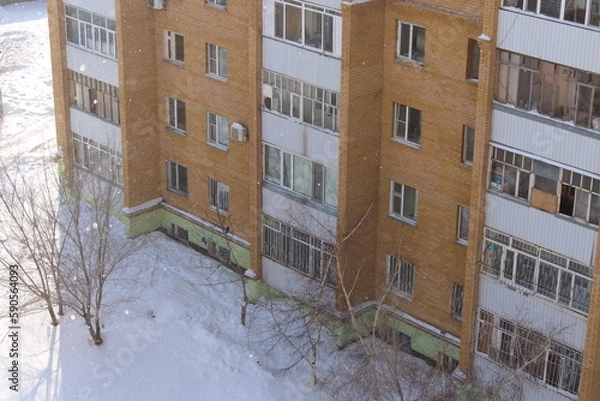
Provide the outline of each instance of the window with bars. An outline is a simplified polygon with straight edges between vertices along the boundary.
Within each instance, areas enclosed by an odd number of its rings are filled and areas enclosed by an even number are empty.
[[[482,272],[498,278],[509,285],[516,285],[530,292],[535,293],[559,305],[584,314],[588,314],[593,274],[592,268],[586,265],[548,250],[491,229],[486,227],[485,232]]]
[[[420,110],[396,103],[394,103],[394,115],[393,134],[393,138],[399,139],[416,145],[420,145],[421,139],[421,116],[422,114]]]
[[[392,255],[387,255],[387,284],[389,289],[404,297],[411,298],[413,296],[415,272],[415,266]]]
[[[397,34],[396,54],[397,58],[413,61],[420,64],[424,64],[425,54],[425,39],[426,31],[424,27],[405,22],[398,21]]]
[[[229,213],[229,186],[226,185],[212,178],[208,178],[209,194],[209,202],[210,206],[214,208],[218,211],[224,213]]]
[[[121,153],[106,146],[99,144],[93,140],[81,135],[73,133],[72,137],[73,141],[74,163],[79,166],[87,169],[113,182],[121,184],[123,179],[122,166],[122,158]]]
[[[227,118],[208,111],[207,116],[207,123],[208,141],[209,143],[225,149],[228,147],[229,141],[229,122]]]
[[[120,124],[119,91],[117,87],[89,77],[74,71],[68,69],[70,86],[70,103],[71,105],[115,124]]]
[[[263,215],[263,254],[281,264],[318,280],[322,280],[329,285],[334,285],[336,281],[336,271],[337,265],[334,244],[324,241],[305,231],[265,215]]]
[[[578,394],[581,379],[583,356],[581,352],[557,342],[540,333],[484,310],[480,310],[478,322],[477,351],[511,369],[519,369],[549,385],[572,394]]]
[[[333,131],[338,133],[339,94],[336,92],[267,70],[263,70],[263,107],[307,123]]]
[[[462,318],[463,303],[464,291],[464,286],[456,283],[453,283],[452,295],[451,300],[451,306],[450,308],[452,316],[458,319]]]
[[[68,42],[81,47],[115,58],[117,54],[116,35],[116,21],[98,14],[87,11],[81,8],[65,5],[66,27],[66,34]]]
[[[228,80],[228,49],[223,47],[218,46],[213,44],[207,43],[207,73],[212,76],[217,77],[221,79]]]

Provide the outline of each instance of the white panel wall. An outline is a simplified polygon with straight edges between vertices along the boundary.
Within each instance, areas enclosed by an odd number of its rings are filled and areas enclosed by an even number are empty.
[[[66,45],[67,66],[68,69],[78,72],[87,76],[117,87],[119,86],[118,71],[118,66],[117,61],[68,44]]]
[[[270,112],[263,111],[262,115],[263,133],[262,137],[264,141],[282,148],[294,153],[302,155],[326,165],[337,169],[339,164],[339,137],[330,133],[320,131],[301,122],[277,115]]]
[[[559,392],[559,390],[552,387],[541,384],[535,380],[524,380],[515,376],[515,372],[479,355],[475,355],[474,362],[474,371],[478,379],[492,383],[497,381],[503,383],[510,383],[502,387],[507,388],[507,392],[502,394],[504,400],[510,400],[514,399],[515,394],[509,392],[516,388],[518,384],[523,384],[523,392],[518,399],[526,400],[545,401],[573,401],[577,397],[570,395],[570,396]]]
[[[262,257],[262,276],[265,283],[295,298],[300,299],[313,300],[314,294],[318,293],[318,289],[319,283],[302,274],[298,273],[291,269],[283,266],[268,258]],[[323,305],[334,305],[335,298],[333,289],[326,286],[323,290],[322,299]]]
[[[268,188],[263,188],[263,213],[278,219],[303,230],[324,240],[330,242],[335,241],[337,221],[337,217],[290,198]]]
[[[587,318],[555,305],[539,296],[529,294],[529,296],[509,288],[498,280],[482,274],[479,289],[479,304],[481,308],[507,318],[523,326],[534,329],[549,336],[555,340],[580,350],[584,349],[586,331],[587,327]]]
[[[600,36],[596,30],[577,25],[505,10],[500,10],[498,26],[497,44],[499,48],[539,58],[545,60],[591,72],[600,73]]]
[[[537,114],[529,116],[525,113],[516,114],[502,106],[495,106],[493,112],[492,141],[503,144],[571,166],[600,175],[600,133],[595,133],[581,129],[569,129],[564,125]],[[600,42],[598,52],[600,54]],[[523,118],[524,114],[527,118]]]
[[[82,111],[73,107],[70,108],[71,122],[71,130],[75,133],[86,137],[117,151],[121,152],[121,131],[120,127],[105,121],[97,117]]]
[[[263,43],[263,68],[275,71],[318,86],[327,89],[340,93],[341,89],[341,62],[340,60],[307,50],[276,40],[268,38],[264,38]]]
[[[115,0],[68,0],[66,3],[104,16],[115,20]]]
[[[490,192],[487,196],[486,213],[486,225],[509,234],[572,258],[592,266],[594,251],[597,239],[597,230],[573,222],[566,218],[560,218],[527,205]]]

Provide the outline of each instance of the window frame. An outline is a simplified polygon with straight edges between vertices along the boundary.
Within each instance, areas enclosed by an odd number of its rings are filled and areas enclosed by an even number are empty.
[[[398,20],[397,23],[396,50],[396,58],[399,60],[409,61],[419,65],[424,65],[425,61],[426,45],[426,28],[422,26],[411,23]],[[403,26],[408,27],[408,40],[404,42]],[[422,40],[417,36],[415,39],[415,31],[422,32]],[[423,41],[421,50],[422,54],[419,54],[419,40]],[[409,48],[404,49],[405,44]],[[416,45],[417,49],[414,48]]]
[[[393,102],[394,107],[393,110],[394,116],[392,138],[419,148],[421,147],[422,133],[422,126],[423,114],[421,110],[395,102]],[[416,135],[416,141],[414,139]]]
[[[467,125],[463,125],[463,135],[462,158],[462,163],[467,166],[472,166],[473,162],[475,146],[475,128]]]
[[[387,269],[386,282],[387,288],[393,293],[403,298],[412,300],[414,295],[415,277],[415,272],[416,268],[414,264],[410,263],[392,255],[388,254],[386,256],[386,271]]]
[[[519,9],[521,11],[532,13],[559,20],[570,21],[568,22],[584,25],[593,28],[600,28],[600,2],[597,0],[586,0],[584,9],[574,9],[572,15],[567,14],[568,11],[566,7],[568,6],[566,1],[560,2],[559,0],[558,8],[558,15],[553,15],[543,12],[542,5],[542,1],[536,0],[537,1],[511,0],[504,0],[501,7],[507,7]],[[583,15],[575,13],[578,10],[583,10]],[[596,11],[592,10],[593,6],[599,7]]]
[[[418,189],[409,186],[392,180],[390,180],[390,199],[389,216],[412,225],[416,225],[418,218],[418,203],[419,193]],[[405,215],[406,188],[414,191],[414,211],[413,209],[412,217]],[[395,211],[396,199],[399,199],[400,211]],[[400,185],[400,193],[396,189],[396,185]]]
[[[185,63],[185,43],[184,36],[180,34],[170,30],[165,30],[164,33],[165,37],[164,48],[164,59],[169,62],[176,65],[183,66]],[[179,56],[179,50],[181,53]],[[180,44],[177,42],[180,41]]]
[[[228,81],[229,77],[229,70],[228,49],[211,43],[206,43],[207,75],[214,78],[224,81]]]
[[[207,142],[211,145],[223,150],[228,150],[229,146],[229,132],[230,128],[229,123],[229,119],[225,117],[215,113],[207,112]]]
[[[185,135],[186,133],[186,102],[170,97],[166,97],[167,109],[167,127],[168,129],[177,133]]]
[[[227,185],[215,179],[208,177],[208,184],[209,206],[220,214],[227,215],[229,214],[230,204],[229,200],[230,196],[230,187]]]
[[[479,42],[475,39],[468,39],[468,46],[466,75],[466,79],[475,82],[479,82],[480,51]]]
[[[167,190],[185,198],[189,197],[189,176],[188,169],[186,166],[179,163],[171,160],[166,160],[167,186]]]
[[[464,286],[457,283],[453,283],[450,310],[452,317],[462,321],[462,316],[464,296]]]
[[[460,205],[458,207],[457,232],[457,238],[456,243],[463,245],[468,245],[469,223],[470,208]]]
[[[65,4],[65,19],[66,41],[73,45],[91,52],[113,59],[117,59],[117,54],[116,21],[104,16],[69,4]]]

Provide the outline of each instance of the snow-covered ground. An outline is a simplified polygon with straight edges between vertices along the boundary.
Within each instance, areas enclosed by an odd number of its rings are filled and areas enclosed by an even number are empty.
[[[10,390],[9,372],[10,326],[7,316],[9,301],[7,288],[0,290],[0,400],[103,400],[112,401],[145,400],[209,400],[214,401],[237,400],[322,400],[326,396],[310,385],[310,371],[302,364],[287,372],[274,371],[260,361],[266,354],[255,351],[248,329],[239,324],[240,287],[233,274],[218,267],[216,262],[158,233],[151,233],[148,247],[131,263],[131,268],[140,272],[136,281],[127,285],[119,297],[127,299],[110,307],[104,318],[104,344],[99,347],[92,345],[82,319],[68,311],[57,327],[51,327],[45,311],[31,312],[21,318],[19,337],[19,393]],[[9,67],[0,72],[4,117],[0,124],[0,159],[9,164],[18,155],[21,167],[34,172],[56,151],[46,2],[34,1],[0,8],[0,42]],[[335,347],[329,346],[330,353],[336,353]]]

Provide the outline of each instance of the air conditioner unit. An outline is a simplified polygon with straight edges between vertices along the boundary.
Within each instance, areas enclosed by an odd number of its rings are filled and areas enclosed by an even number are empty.
[[[262,88],[263,96],[263,105],[265,108],[270,110],[272,107],[273,87],[267,84],[263,84]]]
[[[247,129],[242,125],[238,123],[233,123],[230,128],[230,138],[240,142],[244,142],[248,141],[248,136]]]
[[[164,10],[166,7],[166,0],[146,0],[146,2],[147,6],[156,10]]]

